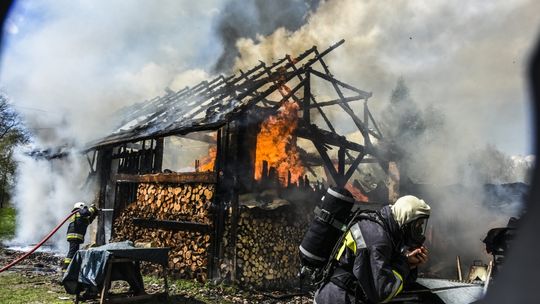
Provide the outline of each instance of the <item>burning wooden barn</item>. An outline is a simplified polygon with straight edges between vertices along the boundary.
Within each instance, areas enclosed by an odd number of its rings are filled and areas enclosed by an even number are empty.
[[[169,265],[172,273],[183,278],[230,280],[242,285],[263,288],[285,287],[296,283],[299,267],[298,246],[313,214],[313,209],[328,185],[344,186],[354,192],[357,200],[387,202],[395,176],[388,174],[383,186],[369,192],[357,180],[349,181],[363,163],[378,164],[386,173],[392,165],[376,147],[381,141],[382,135],[368,108],[368,100],[372,94],[335,79],[324,60],[325,56],[345,41],[341,41],[321,52],[315,46],[296,57],[286,56],[268,65],[262,62],[251,69],[232,76],[223,76],[141,103],[124,110],[125,119],[116,132],[90,145],[87,154],[94,175],[98,177],[100,188],[98,200],[99,207],[114,210],[99,219],[97,237],[98,245],[112,239],[151,242],[156,246],[171,247]],[[362,140],[354,141],[337,132],[326,109],[332,106],[348,117]],[[328,87],[326,94],[314,94],[318,82]],[[362,102],[355,112],[352,107],[354,101]],[[311,151],[302,148],[301,142],[311,145]]]

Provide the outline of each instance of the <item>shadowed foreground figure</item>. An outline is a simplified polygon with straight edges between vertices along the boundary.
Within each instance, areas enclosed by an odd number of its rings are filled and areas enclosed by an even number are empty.
[[[97,208],[93,205],[88,207],[82,202],[78,202],[74,204],[73,211],[78,210],[70,219],[66,237],[69,244],[69,250],[67,255],[63,262],[62,269],[65,271],[71,262],[73,257],[79,249],[80,245],[84,242],[84,237],[86,233],[87,228],[92,222],[95,218],[97,214]]]
[[[373,303],[387,302],[400,293],[406,283],[416,280],[418,266],[425,263],[428,258],[428,251],[423,245],[425,229],[430,213],[430,207],[424,201],[413,196],[404,196],[397,200],[395,204],[383,207],[379,212],[372,212],[363,214],[352,220],[357,222],[348,230],[340,250],[334,258],[338,261],[335,268],[328,279],[324,282],[315,295],[314,303],[318,304]]]

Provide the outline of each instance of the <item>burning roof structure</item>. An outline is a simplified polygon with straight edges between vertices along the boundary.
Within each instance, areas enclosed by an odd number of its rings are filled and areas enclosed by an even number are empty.
[[[368,100],[372,94],[336,79],[323,58],[342,44],[343,40],[320,52],[315,46],[295,57],[288,55],[270,64],[262,63],[237,75],[221,76],[175,92],[169,90],[167,94],[122,110],[123,120],[113,133],[88,145],[91,174],[99,178],[98,206],[115,211],[99,219],[96,243],[104,243],[110,240],[159,241],[158,245],[172,248],[169,266],[180,276],[205,280],[209,277],[227,277],[247,285],[262,286],[282,286],[296,280],[297,260],[293,255],[307,227],[314,206],[327,185],[346,186],[354,192],[358,200],[367,201],[366,191],[359,184],[348,182],[362,163],[376,163],[386,172],[393,166],[374,145],[382,143],[382,135],[368,107]],[[164,165],[168,138],[181,138],[207,145],[206,153],[194,161],[194,166],[187,170],[171,169]],[[338,133],[331,115],[324,110],[333,105],[342,116],[348,118],[362,138],[360,142]],[[327,85],[327,92],[318,96],[314,93],[315,79]],[[311,153],[297,145],[299,138],[312,144]],[[243,256],[260,255],[257,265],[249,264]],[[253,269],[272,269],[277,262],[280,266],[281,272],[267,273]],[[381,202],[388,202],[388,188],[379,198]],[[265,246],[253,246],[264,235]],[[361,101],[362,105],[353,111],[353,101]],[[308,172],[318,180],[309,181]],[[273,248],[273,253],[264,252],[264,248]],[[396,175],[388,174],[390,181]]]
[[[177,92],[170,91],[165,95],[133,106],[124,110],[124,119],[116,131],[108,136],[90,144],[90,149],[96,149],[149,139],[160,138],[171,135],[183,135],[198,131],[218,130],[231,121],[263,119],[271,115],[275,115],[284,104],[292,101],[296,103],[297,109],[301,114],[294,135],[312,141],[325,162],[332,177],[337,184],[342,184],[352,175],[352,170],[344,172],[345,159],[353,163],[352,168],[356,167],[367,154],[375,154],[371,138],[381,139],[382,135],[368,108],[367,103],[372,94],[349,85],[334,78],[324,60],[325,56],[344,42],[343,40],[320,53],[315,46],[294,58],[288,55],[269,65],[262,62],[248,71],[240,71],[240,75],[220,76],[210,81],[204,81],[191,88],[185,88]],[[331,121],[322,109],[332,105],[339,105],[350,118],[362,135],[365,141],[363,145],[348,140],[336,133]],[[311,77],[317,77],[326,81],[332,85],[338,98],[320,101],[311,93]],[[336,146],[341,149],[355,151],[360,154],[353,159],[349,151],[344,151],[340,156],[338,168],[330,164],[326,151],[328,145]],[[358,100],[364,100],[363,119],[356,115],[349,103]],[[311,123],[312,111],[317,111],[316,115],[320,115],[326,124],[325,130]]]

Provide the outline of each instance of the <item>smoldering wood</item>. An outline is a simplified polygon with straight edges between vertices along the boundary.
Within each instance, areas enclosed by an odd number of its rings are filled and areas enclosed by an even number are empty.
[[[211,261],[209,267],[209,275],[212,277],[218,277],[218,267],[219,263],[223,258],[223,246],[226,212],[226,203],[230,198],[231,193],[229,188],[231,185],[230,174],[228,164],[229,152],[228,150],[230,134],[229,124],[227,124],[217,132],[217,139],[216,168],[216,172],[218,172],[218,178],[216,188],[216,194],[212,202],[212,207],[214,211],[212,216],[212,220],[214,224],[213,238],[211,240],[211,249],[208,253],[208,260]]]
[[[189,101],[190,106],[182,110],[185,114],[192,108],[208,99],[208,95],[216,97],[204,107],[192,111],[188,117],[184,116],[181,124],[194,119],[192,118],[205,109],[209,109],[217,105],[218,101],[221,105],[218,108],[222,107],[233,100],[243,100],[247,97],[253,95],[252,92],[259,89],[269,81],[257,83],[255,77],[260,77],[265,73],[264,69],[252,77],[248,78],[243,75],[232,81],[232,87],[246,88],[247,91],[238,95],[232,94],[238,90],[228,90],[224,84],[216,90],[208,91],[203,90],[209,86],[199,86],[200,91],[208,94],[198,94],[205,97]],[[209,121],[213,119],[214,114],[208,115],[206,119],[200,121],[200,125],[190,123],[188,127],[175,127],[174,124],[169,128],[159,130],[152,134],[148,134],[146,130],[153,129],[148,127],[148,123],[156,117],[156,113],[152,113],[150,116],[138,123],[139,126],[147,126],[141,129],[134,127],[130,130],[120,132],[98,142],[95,146],[100,146],[145,139],[155,136],[166,136],[175,134],[188,133],[201,129],[202,124],[206,124],[206,130],[211,128]],[[293,63],[285,63],[286,57],[274,63],[271,68],[276,67],[272,71],[280,81],[280,83],[284,83],[290,80],[296,74],[304,72],[305,67],[314,64],[319,59],[344,42],[340,41],[326,50],[314,57],[310,59],[299,69],[293,73],[287,71],[294,67]],[[269,94],[278,88],[274,86],[263,92],[259,92],[258,96],[262,96],[262,98],[256,97],[241,103],[241,109],[235,113],[228,115],[224,115],[223,119],[234,119],[237,114],[241,115],[242,110],[250,107],[265,98]],[[315,46],[295,58],[294,62],[298,62],[312,54],[316,51]],[[193,89],[184,91],[182,96],[193,95]],[[236,87],[234,80],[245,79],[244,83],[239,83]],[[180,110],[180,108],[174,107],[161,107],[168,108],[172,111]],[[224,124],[215,123],[212,127],[218,128]],[[170,93],[167,101],[175,100]],[[224,111],[216,110],[210,113],[221,113]]]
[[[132,222],[135,225],[144,228],[153,228],[171,230],[191,231],[195,231],[207,233],[211,231],[212,227],[211,225],[194,222],[182,221],[161,220],[140,218],[133,218]]]
[[[198,132],[196,133],[190,133],[180,136],[181,135],[176,135],[181,138],[185,138],[198,141],[207,143],[212,144],[216,144],[217,142],[216,138],[210,135]]]
[[[325,148],[321,144],[317,142],[313,142],[322,159],[325,164],[325,169],[330,173],[331,177],[334,181],[334,182],[338,187],[343,186],[343,182],[335,168],[333,163],[329,156],[328,155]]]
[[[305,75],[305,80],[301,80],[301,82],[304,82],[304,96],[303,103],[299,103],[299,105],[303,106],[303,113],[302,118],[306,124],[310,124],[310,102],[312,97],[311,94],[311,80],[309,72],[308,71]]]
[[[315,46],[294,58],[287,56],[268,65],[261,63],[249,70],[229,77],[220,76],[209,82],[204,82],[176,93],[172,92],[151,102],[158,109],[154,111],[147,107],[137,107],[133,115],[134,125],[118,131],[92,145],[92,149],[113,148],[119,154],[115,161],[119,161],[130,170],[129,174],[120,172],[112,175],[116,186],[115,212],[125,211],[117,218],[123,234],[131,233],[130,228],[142,229],[146,238],[156,238],[173,246],[182,241],[203,241],[203,247],[196,250],[190,247],[187,252],[197,252],[197,258],[191,261],[186,273],[205,279],[209,277],[216,279],[230,278],[247,286],[272,286],[276,284],[290,284],[296,276],[296,261],[284,259],[283,252],[296,252],[298,240],[304,233],[304,226],[282,221],[281,216],[289,211],[275,213],[275,217],[263,210],[261,220],[254,215],[242,216],[246,213],[239,198],[248,191],[272,193],[294,197],[300,194],[314,197],[302,197],[310,202],[316,202],[327,185],[326,181],[310,181],[306,174],[293,183],[291,171],[287,173],[286,181],[280,181],[276,168],[263,163],[262,180],[254,181],[256,136],[261,123],[271,115],[275,115],[282,104],[290,99],[298,103],[301,111],[296,136],[313,141],[319,155],[300,152],[305,170],[311,170],[310,165],[322,165],[328,172],[327,178],[340,187],[345,185],[360,164],[378,157],[372,151],[370,139],[366,140],[364,145],[352,142],[337,133],[324,111],[327,106],[338,105],[354,120],[357,127],[364,127],[364,137],[379,133],[365,102],[363,120],[353,112],[350,102],[368,98],[371,94],[342,83],[330,74],[322,58],[342,43],[341,41],[320,53]],[[181,136],[217,145],[214,172],[198,172],[209,176],[173,177],[168,174],[144,174],[146,169],[159,170],[159,157],[163,152],[158,141],[170,135]],[[184,202],[171,202],[169,187],[173,189],[199,183],[215,186],[212,199],[203,203],[192,197]],[[325,74],[338,93],[339,99],[318,102],[312,91],[312,71]],[[311,110],[315,107],[331,131],[311,126]],[[178,222],[198,223],[203,218],[202,225],[208,225],[205,236],[191,234],[189,226]],[[255,239],[263,237],[271,243],[272,249],[282,256],[271,255]],[[191,206],[205,214],[178,214],[170,210]],[[180,269],[185,269],[183,254],[179,254],[170,262]],[[329,157],[328,150],[338,146],[338,170],[334,160]],[[266,266],[280,263],[282,270],[273,273],[265,272]],[[217,139],[194,133],[195,131],[217,131]],[[247,262],[251,254],[260,254],[262,258],[254,266]],[[149,144],[140,147],[130,147],[131,143],[147,140]],[[160,194],[147,192],[151,184],[160,189]],[[282,199],[269,195],[271,203],[282,204]],[[318,62],[326,69],[321,72],[314,69]],[[134,188],[137,187],[136,202],[129,202],[134,200]],[[124,210],[122,201],[128,203]],[[143,163],[142,169],[135,165]],[[372,158],[363,159],[366,154]],[[160,214],[154,219],[153,214]],[[163,229],[163,225],[171,228]]]
[[[364,120],[364,121],[366,129],[370,130],[369,129],[369,116],[367,104],[367,100],[366,98],[363,104]],[[371,139],[369,136],[363,140],[365,140],[365,145],[369,147],[373,146],[372,145]]]
[[[336,104],[343,101],[349,102],[365,98],[361,95],[342,99],[338,99],[321,103],[318,103],[315,98],[311,93],[310,84],[310,69],[305,74],[306,81],[304,87],[304,102],[298,102],[304,112],[303,119],[304,123],[309,124],[310,120],[310,114],[309,110],[312,108],[316,108],[323,119],[332,132],[336,133],[336,132],[333,126],[322,109],[323,106],[327,106]],[[345,154],[348,160],[354,163],[353,158],[349,151],[345,150]],[[301,83],[304,79],[301,74],[298,74],[297,76]],[[352,172],[345,175],[345,180],[348,180],[352,174]],[[354,164],[353,168],[360,173],[361,173],[358,168],[358,164]],[[310,171],[315,175],[313,171],[308,166],[308,170]],[[311,107],[309,101],[313,101],[313,105]],[[367,110],[367,98],[366,103],[365,109]],[[289,62],[293,63],[289,56]],[[295,72],[298,69],[294,68]],[[323,64],[325,63],[321,61]]]
[[[295,132],[298,137],[310,140],[316,142],[323,143],[335,146],[344,148],[362,153],[365,151],[364,146],[347,140],[344,136],[340,136],[332,132],[327,131],[319,128],[315,125],[311,125],[307,126],[303,125],[299,125]]]
[[[369,109],[367,106],[365,108],[365,109],[367,112],[370,119],[374,126],[376,131],[377,131],[379,138],[381,138],[383,137],[382,133],[379,128]],[[366,101],[366,105],[367,105],[367,99]]]
[[[364,97],[359,95],[359,96],[348,97],[344,97],[342,101],[342,99],[335,99],[322,102],[319,101],[317,104],[310,105],[308,109],[314,109],[318,107],[325,107],[334,105],[338,105],[342,102],[350,103],[351,102],[362,100],[364,99]]]
[[[147,174],[143,175],[123,174],[117,174],[114,176],[114,180],[119,183],[170,183],[174,184],[193,183],[216,183],[217,181],[216,172],[198,172],[178,173],[172,172],[174,173],[169,173]]]
[[[164,149],[164,138],[160,138],[156,140],[156,145],[153,151],[153,161],[152,172],[161,172],[162,170],[163,157]]]
[[[88,161],[90,172],[92,174],[96,172],[97,168],[95,168],[96,161],[97,157],[97,150],[93,150],[86,153],[85,153],[87,161]],[[92,155],[91,159],[89,155],[90,152]]]
[[[338,150],[338,174],[342,176],[345,174],[345,149],[342,147],[341,146]]]
[[[119,110],[112,115],[120,117],[124,118],[120,121],[119,125],[124,125],[133,120],[137,118],[148,109],[154,109],[162,97],[158,96],[157,97],[138,103],[134,104],[134,105],[127,109],[124,108]],[[188,86],[175,93],[179,96],[190,89]]]
[[[334,78],[331,74],[326,64],[322,59],[318,60],[320,61],[322,65],[325,69],[326,74],[322,73],[321,72],[314,69],[309,69],[310,72],[315,75],[330,82],[331,84],[342,87],[355,92],[364,99],[372,97],[372,93],[370,92],[366,92],[355,87],[351,85],[345,83]],[[341,91],[338,86],[338,89],[340,93],[339,94],[343,95],[342,91]],[[341,100],[345,99],[340,96],[340,100]]]
[[[344,173],[344,179],[345,181],[349,180],[352,175],[354,172],[356,170],[363,159],[365,155],[366,154],[360,153],[352,163],[348,169],[346,173]]]
[[[344,96],[342,92],[334,78],[316,71],[312,71],[313,74],[318,76],[326,80],[330,81],[339,97],[341,102],[338,103],[342,108],[351,118],[364,138],[369,137],[369,130],[365,126],[364,122],[361,121],[350,107],[344,100]],[[327,68],[321,58],[321,62],[327,73],[329,72]]]

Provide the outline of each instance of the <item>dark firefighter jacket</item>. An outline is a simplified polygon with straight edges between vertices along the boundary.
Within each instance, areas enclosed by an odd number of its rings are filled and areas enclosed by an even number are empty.
[[[401,252],[403,241],[401,230],[393,217],[389,205],[381,209],[379,217],[372,213],[365,215],[371,219],[363,218],[356,222],[347,233],[342,246],[335,257],[338,261],[337,266],[333,272],[330,280],[319,289],[315,297],[315,304],[326,304],[333,303],[337,304],[354,303],[384,303],[389,301],[403,289],[404,281],[414,279],[417,274],[411,274],[406,258]]]
[[[67,233],[67,240],[82,243],[84,242],[84,236],[86,232],[88,226],[94,219],[97,213],[97,209],[93,207],[84,207],[70,217]]]

